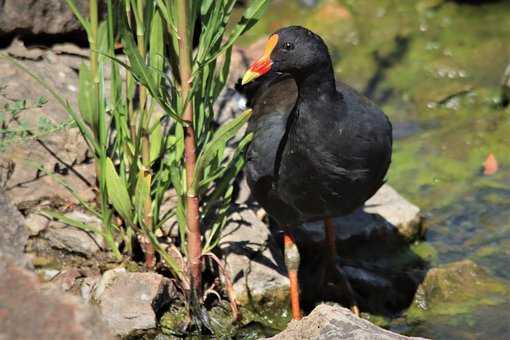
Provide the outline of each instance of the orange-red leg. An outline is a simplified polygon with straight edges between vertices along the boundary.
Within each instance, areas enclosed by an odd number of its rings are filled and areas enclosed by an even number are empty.
[[[287,268],[290,285],[290,297],[292,316],[293,320],[297,320],[301,319],[301,314],[299,296],[299,289],[298,274],[300,259],[299,251],[296,245],[293,236],[289,232],[285,231],[283,237],[284,243],[284,247],[285,263]]]
[[[324,218],[326,241],[329,257],[328,261],[332,268],[336,268],[341,280],[343,281],[343,285],[346,287],[347,293],[351,302],[350,308],[353,313],[357,316],[359,316],[359,309],[356,302],[352,288],[349,282],[346,278],[341,268],[336,265],[337,248],[336,247],[336,228],[333,222],[332,218]]]

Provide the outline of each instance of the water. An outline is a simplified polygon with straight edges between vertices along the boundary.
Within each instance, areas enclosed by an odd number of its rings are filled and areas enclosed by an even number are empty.
[[[275,0],[261,23],[243,39],[246,45],[282,26],[293,24],[305,25],[323,36],[329,45],[338,76],[379,103],[390,117],[395,127],[395,142],[393,163],[389,175],[389,183],[405,196],[423,209],[427,216],[426,242],[437,250],[432,266],[470,258],[508,286],[510,281],[509,263],[510,253],[510,153],[508,147],[510,140],[510,109],[504,109],[499,104],[501,78],[506,65],[510,62],[510,1],[480,1],[483,5],[466,4],[461,2],[434,0],[410,1],[386,0],[323,0],[313,9],[300,5],[299,1],[281,1]],[[493,303],[462,311],[447,318],[424,319],[411,324],[401,320],[392,320],[388,327],[408,334],[447,339],[506,338],[510,335],[510,295]],[[491,151],[499,162],[499,171],[493,176],[483,176],[482,163]]]

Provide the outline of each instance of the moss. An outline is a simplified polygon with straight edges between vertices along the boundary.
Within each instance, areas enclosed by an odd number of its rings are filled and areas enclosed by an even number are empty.
[[[271,336],[284,329],[290,320],[290,312],[287,303],[265,308],[261,308],[253,309],[245,307],[240,307],[241,319],[237,321],[232,319],[230,308],[227,302],[223,302],[211,308],[208,312],[209,321],[215,338],[231,338],[254,339]],[[186,328],[188,320],[187,309],[183,306],[173,306],[170,311],[166,312],[160,320],[160,326],[164,334],[171,335],[183,335],[183,332]]]
[[[159,322],[161,329],[164,334],[172,335],[176,335],[183,334],[183,332],[186,328],[188,320],[188,310],[183,306],[172,306],[171,310],[163,314]]]
[[[483,269],[471,261],[461,261],[444,266],[432,269],[428,272],[424,281],[417,290],[414,301],[412,305],[405,314],[408,322],[415,322],[419,320],[434,318],[439,316],[443,316],[465,314],[470,314],[476,309],[482,306],[493,306],[499,304],[504,303],[506,295],[510,292],[510,286],[504,282],[491,276]]]
[[[429,243],[427,242],[417,242],[411,245],[411,250],[422,259],[430,264],[432,264],[437,263],[438,257],[438,253],[436,248]]]
[[[42,256],[36,256],[32,258],[32,263],[35,268],[44,268],[59,269],[62,267],[61,265],[55,257],[49,256],[44,256],[40,255]]]

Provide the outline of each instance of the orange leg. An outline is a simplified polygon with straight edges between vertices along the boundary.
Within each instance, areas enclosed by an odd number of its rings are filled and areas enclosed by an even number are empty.
[[[289,232],[285,231],[283,236],[284,242],[284,248],[285,262],[287,269],[290,282],[290,297],[292,314],[292,318],[295,320],[301,319],[301,314],[299,298],[299,294],[298,271],[299,267],[300,259],[299,251],[296,245],[293,236]]]
[[[349,298],[351,300],[350,307],[351,311],[357,316],[359,316],[359,309],[356,302],[352,288],[349,282],[346,278],[341,268],[336,265],[336,261],[335,259],[337,255],[336,240],[336,228],[332,220],[333,219],[329,217],[324,219],[325,230],[326,238],[326,242],[328,250],[329,258],[329,263],[332,267],[336,269],[343,284],[346,287]]]

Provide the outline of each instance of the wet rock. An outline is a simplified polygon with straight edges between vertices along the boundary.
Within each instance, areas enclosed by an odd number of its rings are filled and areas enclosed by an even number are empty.
[[[0,191],[0,262],[9,259],[20,266],[30,266],[30,262],[24,254],[24,249],[29,235],[24,223],[23,217],[15,207],[11,205],[2,191]]]
[[[129,273],[122,269],[106,271],[98,284],[97,284],[93,294],[93,299],[99,306],[103,320],[107,323],[109,327],[115,334],[124,336],[136,331],[155,328],[157,323],[157,318],[161,310],[169,304],[175,296],[175,289],[169,280],[156,273]]]
[[[0,339],[15,339],[38,340],[42,339],[63,340],[99,340],[114,339],[103,322],[98,318],[96,310],[90,306],[81,304],[78,298],[64,293],[55,287],[42,285],[35,274],[19,267],[15,263],[1,260],[0,265]]]
[[[40,0],[36,1],[30,0],[5,0],[0,3],[0,35],[9,33],[36,34],[62,34],[82,31],[80,23],[72,13],[64,0]],[[74,2],[81,13],[88,13],[88,0],[75,0]]]
[[[319,339],[323,340],[334,339],[371,339],[375,340],[406,339],[422,339],[420,338],[412,338],[400,335],[381,328],[361,318],[354,316],[350,310],[337,306],[322,304],[314,309],[311,314],[299,321],[292,321],[284,331],[271,338],[273,340],[294,340]]]
[[[463,260],[432,269],[428,271],[424,280],[418,288],[412,305],[405,315],[410,320],[417,320],[425,318],[438,317],[445,317],[452,316],[456,314],[470,314],[476,309],[483,306],[490,306],[505,302],[505,298],[510,292],[510,285],[490,275],[481,267],[469,260]]]
[[[90,256],[96,253],[104,247],[104,240],[99,235],[85,231],[69,225],[60,222],[52,221],[47,229],[42,236],[48,240],[50,245],[54,248],[65,250],[72,253],[76,253],[87,256]],[[76,211],[65,215],[65,216],[72,219],[86,224],[97,229],[101,228],[101,222],[95,217]]]
[[[502,81],[501,85],[502,87],[502,104],[507,107],[510,103],[510,65],[509,63],[505,70]]]
[[[257,218],[254,211],[248,208],[241,208],[230,216],[227,224],[223,231],[223,237],[219,247],[223,253],[225,261],[231,274],[237,299],[242,304],[273,304],[287,300],[289,283],[286,275],[281,251],[272,237],[267,226]]]

